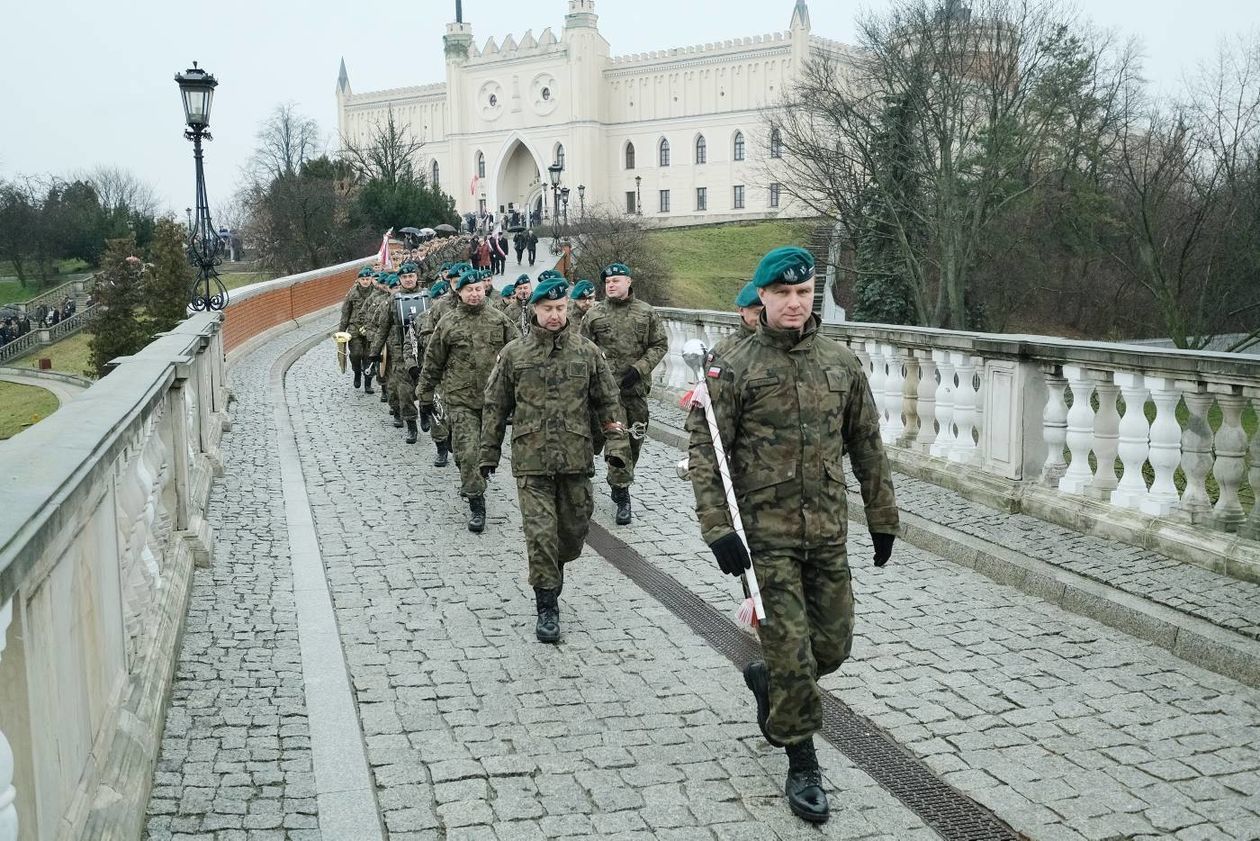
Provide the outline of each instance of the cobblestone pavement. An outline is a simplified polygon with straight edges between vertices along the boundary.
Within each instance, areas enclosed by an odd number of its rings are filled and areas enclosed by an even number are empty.
[[[931,521],[1005,547],[1024,556],[1051,563],[1075,573],[1255,639],[1260,639],[1260,584],[1235,580],[1145,549],[1070,530],[1025,514],[1008,514],[967,499],[948,489],[898,473],[896,477],[899,504]],[[674,405],[655,400],[652,412],[672,427],[682,428],[685,413]]]
[[[999,584],[977,573],[899,542],[890,566],[873,569],[868,534],[850,534],[859,630],[851,662],[823,682],[835,695],[888,731],[948,781],[1035,839],[1121,838],[1260,839],[1260,692],[1184,662],[1163,650]],[[729,610],[736,604],[737,586],[722,579],[695,529],[689,484],[678,479],[674,467],[682,453],[650,440],[638,465],[635,490],[636,521],[615,533],[716,607]],[[606,502],[596,507],[596,518],[612,530],[612,505]]]
[[[789,815],[780,793],[787,760],[763,743],[751,719],[751,702],[736,669],[590,550],[570,568],[562,601],[563,640],[558,647],[540,645],[533,636],[534,611],[509,465],[489,485],[489,527],[480,537],[467,533],[455,468],[433,469],[431,442],[407,447],[375,398],[355,395],[318,350],[291,368],[285,390],[294,414],[307,483],[386,828],[391,839],[659,838],[663,839],[936,838],[934,831],[830,747],[820,750],[835,796],[833,818],[820,833]]]
[[[225,476],[215,482],[207,515],[215,536],[213,566],[195,570],[190,602],[149,808],[146,837],[154,841],[195,838],[222,841],[318,841],[316,804],[278,459],[275,453],[275,427],[267,399],[267,375],[274,360],[302,336],[328,329],[323,324],[279,337],[244,359],[230,374],[237,402],[231,407],[233,430],[222,439]]]

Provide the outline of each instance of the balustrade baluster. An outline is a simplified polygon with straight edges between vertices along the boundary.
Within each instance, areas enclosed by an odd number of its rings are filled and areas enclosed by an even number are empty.
[[[898,363],[903,366],[905,373],[902,390],[903,400],[902,414],[905,428],[899,444],[904,447],[911,448],[915,446],[920,430],[920,422],[918,400],[920,368],[919,361],[909,349],[897,349]]]
[[[1181,430],[1176,418],[1176,410],[1181,394],[1176,382],[1168,378],[1157,377],[1148,379],[1152,399],[1156,408],[1156,415],[1151,427],[1151,438],[1149,460],[1154,471],[1154,480],[1140,510],[1154,516],[1165,516],[1180,502],[1174,482],[1174,475],[1181,459]]]
[[[915,449],[924,453],[930,453],[937,434],[935,423],[937,406],[936,399],[938,384],[936,378],[936,364],[930,350],[915,350],[914,354],[918,367],[917,392],[917,414],[918,432],[915,442]]]
[[[1123,475],[1111,497],[1112,504],[1122,508],[1138,510],[1148,494],[1143,468],[1149,452],[1150,424],[1145,415],[1145,406],[1148,394],[1143,375],[1131,372],[1117,372],[1114,376],[1116,384],[1120,387],[1125,405],[1125,413],[1119,423],[1117,452],[1123,464]]]
[[[1121,388],[1112,381],[1113,374],[1108,372],[1101,375],[1095,385],[1099,407],[1094,417],[1093,438],[1093,448],[1096,459],[1096,468],[1090,488],[1091,493],[1104,500],[1109,499],[1112,491],[1119,485],[1115,467],[1118,452],[1120,416],[1118,412],[1117,399]]]
[[[1043,412],[1043,439],[1047,446],[1047,453],[1040,480],[1047,486],[1056,487],[1066,471],[1067,464],[1064,455],[1066,440],[1068,407],[1066,403],[1065,394],[1067,380],[1061,376],[1058,365],[1044,371],[1045,382],[1047,389],[1047,399]]]
[[[1079,366],[1064,366],[1063,371],[1072,390],[1073,403],[1067,414],[1067,424],[1066,443],[1071,455],[1071,461],[1059,484],[1059,491],[1071,494],[1082,494],[1094,479],[1089,463],[1089,455],[1093,441],[1094,415],[1091,399],[1094,388],[1093,373]]]
[[[14,756],[10,745],[4,733],[0,730],[0,841],[17,841],[19,829],[18,817],[15,804],[16,791],[13,785],[14,771]],[[0,606],[0,658],[2,658],[7,638],[7,631],[12,619],[12,599]]]
[[[977,459],[978,450],[973,436],[976,418],[975,409],[977,396],[974,383],[975,371],[975,358],[967,354],[954,352],[950,355],[957,374],[957,387],[954,398],[954,413],[953,418],[956,429],[956,436],[948,457],[950,461],[966,464],[972,463]]]
[[[871,365],[869,383],[879,416],[879,426],[882,439],[886,444],[889,440],[888,435],[888,423],[887,396],[885,392],[885,384],[887,380],[887,362],[878,343],[868,340],[865,344],[865,351]]]
[[[1215,396],[1207,391],[1205,385],[1195,382],[1181,382],[1177,385],[1182,389],[1188,415],[1186,426],[1181,433],[1181,465],[1185,478],[1185,488],[1181,496],[1179,508],[1188,515],[1192,523],[1202,522],[1210,516],[1212,505],[1206,489],[1206,480],[1213,464],[1212,433],[1209,422],[1209,412]]]
[[[976,432],[976,439],[980,442],[984,442],[984,430],[985,416],[984,412],[986,383],[985,378],[985,360],[981,357],[973,357],[973,362],[976,372],[976,392],[974,410],[973,426]]]
[[[887,372],[884,387],[885,403],[887,419],[884,442],[890,445],[897,445],[901,442],[905,432],[905,426],[902,415],[904,402],[905,376],[903,370],[903,362],[896,348],[889,344],[884,344],[879,348],[887,366]]]
[[[1215,450],[1216,456],[1213,472],[1219,487],[1218,500],[1213,510],[1213,518],[1217,527],[1229,531],[1235,531],[1245,518],[1238,494],[1245,471],[1245,459],[1247,447],[1246,436],[1241,423],[1241,414],[1246,401],[1238,392],[1226,394],[1217,394],[1217,402],[1222,412],[1222,422],[1215,436]]]
[[[954,446],[955,438],[953,424],[955,387],[954,382],[955,370],[949,351],[933,350],[932,355],[940,375],[936,393],[936,418],[938,426],[937,436],[930,449],[930,455],[947,459]]]
[[[1246,521],[1238,530],[1240,535],[1252,540],[1260,539],[1260,428],[1251,436],[1248,458],[1249,464],[1248,479],[1253,499],[1253,505]],[[1254,399],[1251,404],[1254,410],[1258,409]]]

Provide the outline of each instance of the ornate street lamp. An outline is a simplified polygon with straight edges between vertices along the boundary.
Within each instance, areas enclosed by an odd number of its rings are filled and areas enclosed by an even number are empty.
[[[561,206],[563,215],[564,227],[567,233],[567,207],[569,199],[570,188],[566,187],[562,187],[560,191],[561,199]]]
[[[635,176],[636,189],[636,205],[635,210],[637,215],[642,215],[641,204],[641,183],[642,177],[637,175]]]
[[[578,190],[580,205],[580,217],[584,219],[584,207],[585,185],[579,183]]]
[[[213,95],[218,82],[214,76],[199,68],[194,61],[193,67],[175,76],[181,94],[187,127],[185,138],[193,142],[196,180],[196,202],[195,215],[190,218],[189,239],[187,249],[190,262],[199,272],[190,295],[190,306],[194,311],[221,310],[227,306],[228,292],[218,275],[216,267],[222,260],[222,241],[211,221],[204,178],[202,140],[211,141],[213,136],[208,132]]]
[[[553,194],[553,225],[558,224],[560,212],[559,209],[559,186],[561,175],[564,169],[563,165],[558,161],[548,167],[548,171]]]

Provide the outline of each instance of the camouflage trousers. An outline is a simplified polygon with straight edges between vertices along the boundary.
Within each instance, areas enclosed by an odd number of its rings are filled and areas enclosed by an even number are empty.
[[[629,436],[631,462],[626,468],[620,469],[609,466],[607,473],[607,481],[610,487],[615,488],[629,487],[632,482],[643,439]],[[649,420],[649,412],[646,396],[621,392],[619,396],[627,427],[641,422],[645,428]],[[593,423],[593,444],[596,455],[601,451],[604,443],[604,437],[601,430],[596,430]]]
[[[757,629],[769,675],[769,714],[766,731],[776,740],[790,745],[813,735],[822,725],[821,692],[816,681],[838,669],[851,653],[854,624],[854,604],[845,544],[811,549],[778,549],[754,553],[753,560],[768,621]]]
[[[449,418],[444,414],[441,420],[434,418],[430,428],[430,435],[435,445],[440,444],[450,447],[450,442],[451,432],[449,422]]]
[[[583,474],[562,474],[558,475],[533,475],[517,477],[518,500],[527,550],[530,587],[556,590],[563,583],[563,566],[578,557],[584,544],[594,506],[591,481]]]
[[[486,482],[480,474],[479,467],[482,419],[482,410],[462,408],[447,407],[447,415],[450,428],[453,455],[460,472],[461,484],[461,495],[467,498],[484,496]]]
[[[392,414],[397,414],[404,420],[417,418],[417,409],[414,397],[414,386],[404,364],[398,360],[391,360],[388,373],[388,401]]]
[[[347,347],[347,354],[353,370],[357,371],[361,371],[367,358],[369,349],[367,337],[358,334],[352,336]]]

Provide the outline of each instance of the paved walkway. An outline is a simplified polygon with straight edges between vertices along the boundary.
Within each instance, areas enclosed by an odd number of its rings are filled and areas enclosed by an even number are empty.
[[[0,381],[36,387],[51,392],[58,400],[60,405],[64,405],[85,390],[87,386],[68,381],[29,374],[21,373],[10,367],[0,371]]]
[[[148,838],[339,839],[318,809],[311,743],[326,737],[308,726],[290,561],[288,533],[272,407],[282,399],[291,411],[306,490],[384,834],[393,839],[650,838],[654,839],[938,838],[934,829],[828,744],[819,749],[832,792],[833,820],[817,831],[791,817],[781,799],[784,757],[759,739],[739,671],[663,606],[590,550],[573,566],[562,602],[564,640],[555,648],[535,643],[519,519],[506,464],[488,492],[489,526],[480,537],[468,534],[454,468],[432,469],[430,442],[407,448],[376,399],[353,393],[320,347],[293,365],[282,394],[267,391],[268,372],[287,347],[330,328],[322,322],[271,342],[234,369],[234,432],[224,440],[227,477],[215,488],[216,560],[197,580],[150,808]],[[1033,839],[1123,838],[1239,839],[1260,837],[1260,692],[901,543],[890,566],[874,570],[867,536],[859,529],[850,538],[860,624],[853,659],[824,686],[889,734],[940,777]],[[694,525],[689,487],[673,473],[679,453],[650,440],[640,464],[634,524],[618,529],[605,496],[597,504],[596,520],[649,561],[725,614],[736,604],[735,584],[718,572]]]

